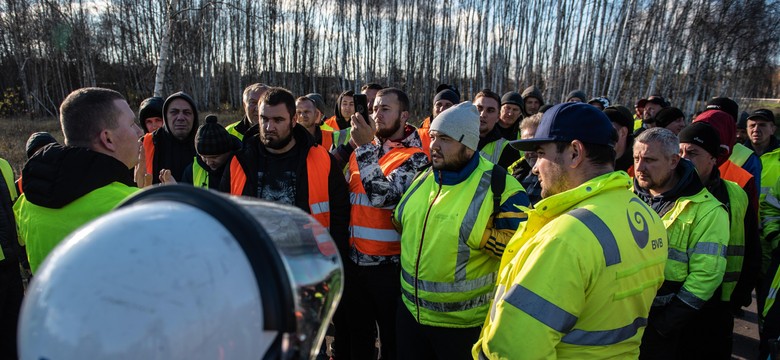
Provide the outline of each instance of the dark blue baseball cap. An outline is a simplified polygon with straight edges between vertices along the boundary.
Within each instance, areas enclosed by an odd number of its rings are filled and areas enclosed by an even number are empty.
[[[563,103],[554,106],[544,113],[534,138],[530,139],[510,141],[511,146],[521,151],[531,151],[541,144],[552,142],[569,142],[576,140],[590,144],[614,146],[617,138],[617,134],[608,117],[600,109],[585,103]]]

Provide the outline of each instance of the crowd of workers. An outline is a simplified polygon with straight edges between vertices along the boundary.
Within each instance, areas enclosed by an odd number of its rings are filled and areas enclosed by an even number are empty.
[[[339,95],[333,117],[327,118],[324,97],[316,93],[296,97],[286,89],[257,83],[243,91],[244,118],[224,128],[212,114],[201,124],[196,102],[184,92],[142,101],[137,117],[121,93],[104,88],[81,88],[68,95],[59,108],[64,145],[45,133],[32,134],[27,144],[28,160],[18,180],[6,160],[0,161],[5,187],[1,186],[0,277],[4,301],[0,301],[0,357],[15,358],[16,323],[22,298],[24,272],[34,274],[49,252],[74,229],[105,213],[140,188],[177,182],[237,195],[255,197],[300,208],[326,227],[337,245],[345,269],[345,290],[333,320],[335,341],[329,352],[334,359],[608,359],[730,359],[734,318],[757,297],[761,328],[761,360],[777,351],[774,340],[780,336],[780,308],[773,305],[779,284],[780,200],[780,144],[775,136],[775,115],[765,108],[741,113],[734,99],[716,97],[690,119],[658,94],[638,101],[633,111],[602,96],[591,99],[577,89],[555,106],[534,86],[500,95],[486,88],[468,102],[453,85],[440,85],[433,97],[432,114],[415,127],[408,97],[403,90],[368,83],[359,91],[368,98],[369,118],[356,111],[352,89]]]

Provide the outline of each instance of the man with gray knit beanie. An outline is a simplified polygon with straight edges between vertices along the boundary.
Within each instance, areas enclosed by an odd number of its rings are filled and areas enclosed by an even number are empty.
[[[430,128],[432,166],[417,177],[402,197],[393,214],[393,222],[401,235],[401,303],[397,309],[396,326],[398,359],[454,359],[467,358],[472,344],[479,338],[480,329],[488,311],[501,256],[507,243],[525,217],[518,208],[529,206],[529,200],[522,186],[501,167],[486,160],[477,150],[479,139],[479,113],[473,104],[465,102],[441,112],[432,122]]]

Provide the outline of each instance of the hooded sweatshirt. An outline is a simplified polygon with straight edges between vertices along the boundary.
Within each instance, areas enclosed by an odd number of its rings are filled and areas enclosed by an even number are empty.
[[[181,177],[186,167],[190,165],[196,155],[194,143],[195,135],[199,126],[197,106],[192,98],[184,92],[177,92],[168,97],[163,106],[164,126],[151,134],[154,145],[154,152],[152,178],[155,184],[160,182],[158,174],[163,169],[169,169],[176,181],[182,181]],[[171,103],[174,99],[182,99],[186,101],[191,105],[193,112],[193,123],[192,128],[188,136],[183,140],[179,140],[171,133],[167,110]]]
[[[542,92],[534,85],[528,87],[523,91],[521,95],[524,103],[528,97],[532,97],[538,99],[540,103],[540,108],[545,105]],[[525,107],[523,107],[524,116],[530,116],[531,114],[526,113]]]
[[[14,206],[21,241],[26,243],[31,267],[34,271],[47,254],[63,239],[74,230],[89,221],[108,212],[129,195],[138,190],[135,186],[132,170],[115,158],[86,148],[64,146],[52,143],[36,153],[26,164],[22,172],[24,178],[23,187],[24,193]]]

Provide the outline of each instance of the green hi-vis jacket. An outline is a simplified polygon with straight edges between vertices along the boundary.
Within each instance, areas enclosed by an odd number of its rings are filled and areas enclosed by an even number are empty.
[[[727,180],[723,180],[727,190],[729,198],[730,212],[729,210],[730,222],[729,240],[726,255],[726,268],[721,287],[721,300],[727,302],[731,301],[731,296],[740,277],[744,260],[745,248],[745,227],[744,220],[748,205],[747,193],[737,184]]]
[[[25,243],[31,269],[33,274],[46,257],[67,235],[88,222],[110,211],[121,201],[140,189],[117,182],[112,183],[94,190],[61,208],[55,209],[39,206],[27,201],[25,193],[19,198],[14,206],[14,211],[18,224],[27,224],[19,227],[20,242]]]
[[[680,283],[682,285],[676,293],[659,294],[653,305],[662,306],[668,304],[675,295],[692,308],[699,309],[710,299],[722,282],[726,267],[726,254],[730,234],[728,214],[721,203],[705,188],[695,195],[679,198],[671,209],[662,218],[667,229],[669,240],[667,264],[664,273],[666,282]]]

